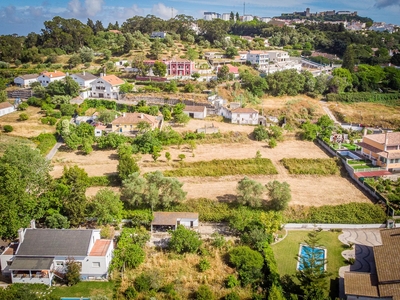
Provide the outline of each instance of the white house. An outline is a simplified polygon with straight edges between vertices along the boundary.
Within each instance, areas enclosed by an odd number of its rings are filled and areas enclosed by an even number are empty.
[[[81,89],[84,89],[91,88],[91,83],[97,79],[98,78],[94,75],[88,72],[83,71],[82,73],[70,74],[72,75],[70,75],[73,80],[78,83]]]
[[[25,75],[21,75],[15,78],[14,81],[15,84],[20,87],[29,87],[33,82],[37,82],[38,80],[39,74],[27,74]]]
[[[232,116],[231,117],[231,121],[232,123],[241,124],[258,125],[258,111],[252,108],[237,108],[231,111]]]
[[[151,36],[149,37],[154,38],[164,38],[168,35],[167,34],[166,32],[152,32]]]
[[[37,81],[39,81],[43,87],[47,87],[49,83],[59,80],[61,80],[65,78],[66,74],[60,71],[56,71],[52,72],[42,72],[38,78],[37,77]]]
[[[124,80],[121,79],[114,75],[105,75],[107,76],[102,76],[91,83],[91,91],[89,96],[95,98],[114,99],[118,99],[119,97],[119,91],[120,85],[124,84]]]
[[[30,228],[19,230],[19,243],[14,243],[7,247],[0,256],[1,270],[3,275],[10,276],[12,283],[40,283],[51,285],[55,276],[63,278],[66,272],[66,262],[70,259],[74,259],[81,267],[80,276],[82,280],[100,280],[108,278],[108,269],[111,262],[113,250],[113,240],[100,239],[100,230],[96,229],[90,230],[72,229],[68,230],[64,229],[39,229]]]
[[[97,79],[98,78],[94,75],[88,72],[83,71],[82,73],[72,74],[70,75],[73,80],[79,84],[80,88],[80,96],[84,99],[88,98],[90,93],[91,86],[91,83]]]
[[[151,224],[151,231],[160,229],[164,229],[166,228],[176,230],[177,226],[182,225],[188,228],[198,229],[199,223],[199,214],[191,212],[153,212],[154,219]]]
[[[15,111],[15,107],[11,104],[8,102],[3,102],[1,103],[0,104],[0,116],[1,116],[11,113]]]
[[[183,110],[183,114],[184,113],[190,117],[193,118],[200,119],[204,119],[207,115],[207,110],[206,106],[189,106],[187,104]]]

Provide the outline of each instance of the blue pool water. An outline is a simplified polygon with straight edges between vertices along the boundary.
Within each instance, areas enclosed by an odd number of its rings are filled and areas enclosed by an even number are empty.
[[[300,245],[301,249],[299,254],[302,259],[299,259],[297,270],[303,270],[304,268],[304,263],[306,266],[309,262],[308,260],[312,258],[313,256],[321,265],[321,271],[323,271],[325,267],[324,263],[326,258],[325,255],[325,249],[317,248],[313,248],[309,246],[305,245]]]

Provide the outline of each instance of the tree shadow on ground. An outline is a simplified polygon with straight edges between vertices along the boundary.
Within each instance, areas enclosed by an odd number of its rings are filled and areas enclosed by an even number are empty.
[[[229,203],[236,202],[237,200],[237,196],[232,194],[225,194],[221,196],[218,196],[216,197],[218,201],[218,202],[222,202]]]

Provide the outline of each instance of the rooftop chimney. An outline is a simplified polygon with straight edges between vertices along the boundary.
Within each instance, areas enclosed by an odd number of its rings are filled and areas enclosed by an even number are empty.
[[[30,228],[32,229],[36,229],[36,226],[35,221],[33,218],[30,222]]]
[[[384,151],[388,150],[387,149],[388,139],[388,131],[385,131],[385,138],[384,147]]]
[[[22,243],[24,239],[24,236],[25,232],[23,228],[20,228],[18,231],[19,243]]]
[[[140,118],[143,119],[144,117],[143,113],[141,113]]]
[[[126,115],[125,111],[124,113],[123,111],[123,117],[127,116]]]

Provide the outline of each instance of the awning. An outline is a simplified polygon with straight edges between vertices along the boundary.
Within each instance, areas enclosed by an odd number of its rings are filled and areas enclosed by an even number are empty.
[[[43,258],[23,257],[16,257],[9,268],[11,270],[17,270],[21,271],[30,270],[35,270],[39,271],[44,270],[49,270],[54,260],[54,257],[48,258]]]

